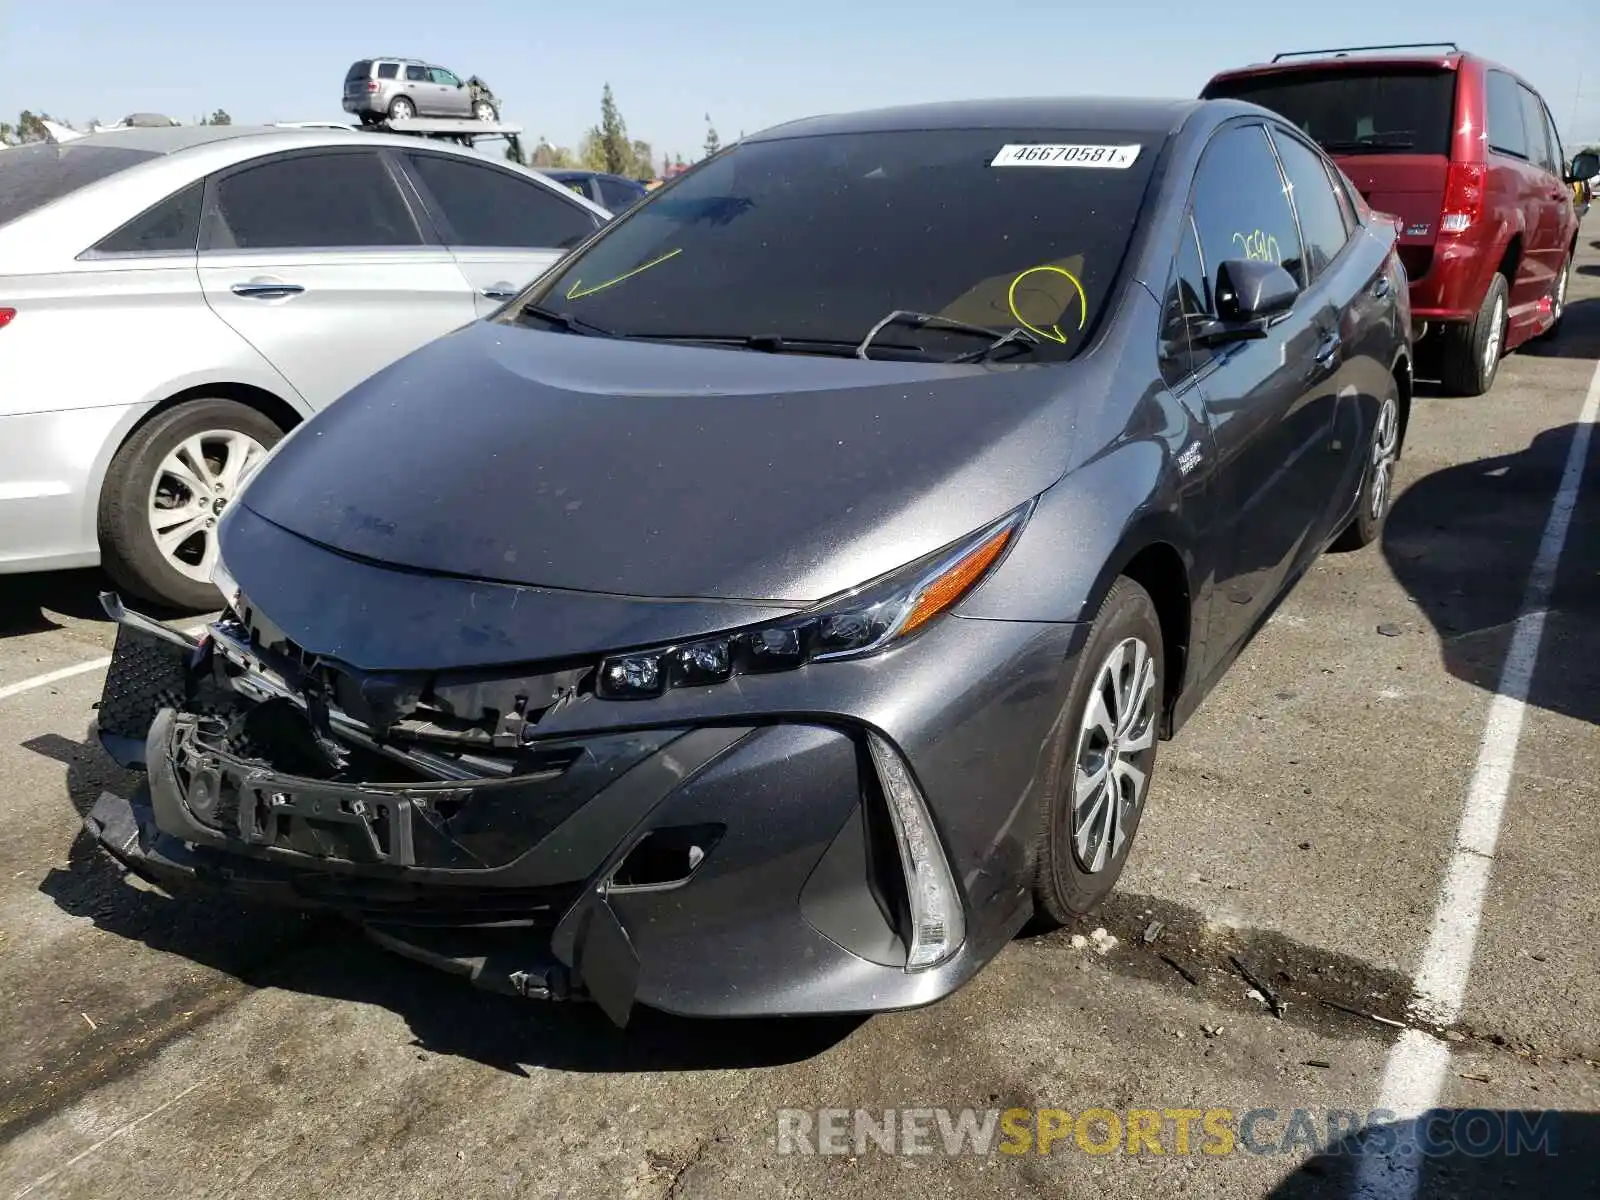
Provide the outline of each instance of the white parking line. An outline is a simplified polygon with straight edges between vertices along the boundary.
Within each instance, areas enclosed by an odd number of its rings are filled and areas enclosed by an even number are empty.
[[[1600,367],[1597,363],[1574,432],[1565,466],[1530,574],[1484,731],[1426,948],[1415,976],[1414,1017],[1447,1026],[1460,1018],[1530,691],[1560,559],[1578,500],[1591,435],[1600,412]],[[1390,1051],[1379,1093],[1378,1107],[1393,1112],[1397,1120],[1412,1120],[1437,1104],[1447,1075],[1450,1052],[1446,1043],[1418,1030],[1406,1030]],[[1401,1157],[1370,1155],[1361,1159],[1354,1194],[1364,1200],[1412,1200],[1418,1193],[1423,1169],[1416,1153]]]
[[[201,1085],[203,1079],[190,1085],[151,1111],[127,1123],[46,1173],[40,1176],[14,1194],[13,1200],[20,1200],[65,1172],[87,1157],[173,1106]]]
[[[107,667],[111,661],[110,654],[98,658],[21,680],[15,683],[0,687],[0,702],[17,695],[82,674]]]
[[[111,662],[111,655],[105,655],[100,657],[20,680],[11,684],[0,686],[0,701],[79,675],[108,667]],[[179,631],[189,636],[197,636],[205,630],[206,624],[198,624]]]

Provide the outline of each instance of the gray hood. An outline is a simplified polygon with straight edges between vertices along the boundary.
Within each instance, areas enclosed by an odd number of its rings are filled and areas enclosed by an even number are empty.
[[[1071,363],[1043,368],[880,362],[618,341],[480,322],[440,339],[368,380],[297,432],[248,487],[246,507],[284,529],[344,553],[412,570],[560,589],[634,596],[813,601],[849,588],[970,532],[1048,487],[1067,469],[1077,404],[1051,403],[1085,373]]]

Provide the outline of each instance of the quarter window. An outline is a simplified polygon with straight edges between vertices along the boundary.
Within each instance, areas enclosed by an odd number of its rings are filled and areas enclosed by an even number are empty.
[[[1487,75],[1487,135],[1490,148],[1497,152],[1525,159],[1529,157],[1528,140],[1523,116],[1519,85],[1511,76],[1499,71],[1489,71]]]
[[[1270,261],[1284,266],[1304,286],[1301,247],[1284,182],[1263,127],[1250,125],[1227,128],[1210,141],[1200,165],[1194,187],[1193,213],[1201,255],[1211,283],[1215,283],[1219,265],[1226,260],[1249,259]]]
[[[204,249],[277,249],[404,246],[421,244],[420,233],[395,182],[375,151],[347,151],[294,156],[251,167],[223,177],[216,186],[215,213],[205,221]]]
[[[1298,216],[1309,277],[1315,280],[1342,250],[1348,238],[1348,229],[1322,157],[1293,136],[1278,132],[1275,138]]]
[[[394,63],[381,63],[378,67],[377,74],[380,79],[392,80],[396,78],[398,74],[398,64]]]
[[[101,241],[94,249],[101,254],[155,253],[193,253],[196,247],[204,189],[203,183],[196,183],[169,197],[141,214]]]
[[[451,228],[453,245],[464,246],[570,249],[599,225],[592,213],[537,183],[517,177],[503,170],[433,154],[415,153],[408,157]]]

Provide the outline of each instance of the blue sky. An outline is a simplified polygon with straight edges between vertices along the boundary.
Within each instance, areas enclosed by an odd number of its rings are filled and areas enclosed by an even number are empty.
[[[0,117],[10,121],[25,106],[74,121],[113,120],[133,111],[162,111],[188,122],[220,105],[241,122],[340,117],[339,90],[349,62],[378,54],[416,55],[488,80],[504,100],[505,118],[569,146],[597,119],[601,85],[611,82],[632,136],[650,141],[658,151],[697,156],[708,111],[724,138],[811,113],[934,99],[1037,94],[1194,94],[1215,69],[1264,59],[1280,49],[1449,38],[1518,69],[1545,94],[1565,140],[1600,139],[1600,1],[1354,0],[1317,5],[1221,0],[1189,5],[1170,0],[1108,0],[1088,6],[1067,0],[827,0],[782,4],[720,0],[615,0],[603,5],[521,0],[480,0],[468,5],[427,5],[397,0],[378,6],[279,0],[263,5],[127,4],[125,0],[76,0],[61,10],[46,4],[11,5],[0,38]]]

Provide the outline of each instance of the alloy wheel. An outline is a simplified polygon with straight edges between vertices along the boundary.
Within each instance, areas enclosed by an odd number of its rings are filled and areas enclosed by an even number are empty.
[[[174,447],[160,463],[151,484],[147,508],[150,531],[157,549],[169,565],[189,579],[209,583],[217,552],[216,526],[223,512],[268,452],[253,436],[234,430],[211,430],[192,435]]]
[[[1389,502],[1394,468],[1398,449],[1398,400],[1390,395],[1383,402],[1374,431],[1371,466],[1372,480],[1370,491],[1369,511],[1374,522],[1382,517]]]
[[[475,106],[474,113],[476,119],[482,122],[493,122],[496,118],[496,114],[492,105],[486,101],[481,101]]]
[[[1553,322],[1560,320],[1563,315],[1571,268],[1571,255],[1565,260],[1557,279],[1556,289],[1553,298],[1552,312]]]
[[[1156,664],[1147,644],[1137,637],[1125,639],[1112,649],[1097,670],[1080,727],[1072,786],[1072,850],[1081,870],[1096,875],[1118,856],[1145,800],[1156,735]]]
[[[1491,324],[1485,344],[1484,355],[1484,370],[1485,378],[1492,376],[1498,363],[1504,334],[1505,308],[1503,299],[1497,297],[1493,308]]]
[[[398,120],[409,120],[415,116],[415,107],[409,100],[402,97],[395,100],[390,107],[390,118]]]

